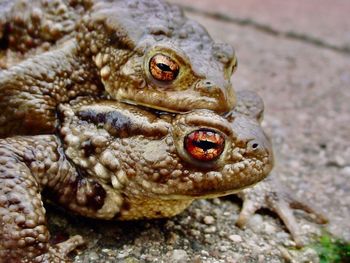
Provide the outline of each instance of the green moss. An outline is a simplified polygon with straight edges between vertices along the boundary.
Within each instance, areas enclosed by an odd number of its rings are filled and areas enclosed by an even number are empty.
[[[320,263],[346,263],[350,262],[350,243],[344,241],[339,239],[336,239],[327,234],[325,234],[320,238],[319,242],[312,245],[312,247],[316,250],[318,254],[320,259]]]

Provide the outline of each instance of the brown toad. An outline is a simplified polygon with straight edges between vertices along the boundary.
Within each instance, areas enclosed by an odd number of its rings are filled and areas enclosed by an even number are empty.
[[[258,123],[263,111],[261,100],[250,92],[240,92],[238,96],[238,107],[224,118],[208,110],[196,110],[191,113],[160,115],[126,104],[84,98],[59,106],[61,123],[57,135],[19,136],[0,140],[0,258],[6,261],[17,262],[67,262],[66,255],[77,246],[83,243],[82,237],[75,236],[66,241],[55,246],[49,245],[49,234],[45,220],[45,212],[41,199],[41,193],[48,198],[72,212],[88,217],[102,219],[119,219],[123,220],[174,216],[184,210],[195,199],[226,195],[240,191],[239,195],[244,199],[244,205],[237,224],[243,225],[251,214],[260,207],[265,206],[278,213],[294,236],[298,239],[298,233],[295,222],[288,205],[292,204],[313,213],[310,208],[301,203],[278,194],[269,181],[262,182],[252,189],[241,190],[258,182],[266,177],[272,168],[273,160],[271,144]]]
[[[174,115],[157,115],[134,106],[107,101],[96,101],[86,98],[75,101],[70,105],[59,105],[61,122],[58,135],[18,136],[0,140],[0,257],[9,261],[38,262],[65,262],[65,254],[83,242],[81,237],[76,236],[55,247],[49,245],[49,235],[45,222],[45,213],[41,199],[41,193],[44,189],[49,198],[71,211],[84,216],[102,219],[132,219],[170,217],[180,213],[195,199],[227,195],[252,185],[263,179],[270,172],[273,162],[271,145],[255,117],[234,112],[229,116],[230,121],[208,110],[197,110],[190,113]]]
[[[0,106],[3,110],[0,115],[0,137],[17,134],[35,134],[52,132],[57,124],[56,111],[57,105],[81,95],[104,96],[116,100],[171,112],[184,112],[194,109],[209,109],[221,114],[230,111],[235,103],[235,94],[230,81],[230,77],[236,67],[236,59],[233,48],[228,45],[215,43],[204,28],[194,21],[186,18],[178,7],[159,1],[136,0],[94,1],[65,1],[61,0],[49,1],[44,0],[24,1],[6,1],[0,5],[0,11],[3,15],[0,24],[1,47],[26,52],[32,48],[47,43],[56,44],[51,50],[26,59],[0,72]]]

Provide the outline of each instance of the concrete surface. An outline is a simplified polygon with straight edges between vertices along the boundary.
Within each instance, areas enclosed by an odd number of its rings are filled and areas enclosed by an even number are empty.
[[[346,0],[299,0],[291,1],[269,0],[234,0],[222,0],[218,1],[206,0],[194,0],[190,1],[182,0],[172,0],[172,2],[216,15],[222,15],[227,18],[230,18],[242,24],[253,26],[272,33],[285,34],[291,37],[299,38],[338,49],[342,49],[350,52],[350,21],[349,17],[350,9],[350,1]]]

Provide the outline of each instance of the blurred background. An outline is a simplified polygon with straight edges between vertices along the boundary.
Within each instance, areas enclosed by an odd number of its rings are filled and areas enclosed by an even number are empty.
[[[322,43],[329,47],[350,52],[350,22],[349,18],[350,4],[349,0],[309,0],[305,1],[301,0],[290,1],[270,0],[258,1],[260,0],[223,0],[219,1],[205,0],[193,0],[189,1],[183,0],[172,0],[171,2],[186,6],[190,8],[194,8],[198,11],[207,12],[213,14],[218,14],[233,20],[237,23],[252,25],[264,28],[268,31],[271,30],[281,34],[289,34],[317,42],[322,45]]]

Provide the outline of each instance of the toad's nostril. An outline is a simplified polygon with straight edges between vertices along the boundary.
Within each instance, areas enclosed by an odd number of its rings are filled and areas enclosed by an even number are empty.
[[[253,149],[256,149],[259,145],[256,143],[255,142],[252,146]]]
[[[249,141],[247,145],[247,149],[253,151],[257,150],[260,146],[259,142],[258,142],[255,140],[251,141]]]
[[[224,137],[218,132],[214,130],[208,129],[200,129],[192,132],[186,136],[184,142],[184,146],[187,152],[194,158],[201,161],[211,161],[216,159],[220,156],[223,151],[225,143]]]
[[[198,89],[204,90],[202,89],[208,90],[214,87],[214,83],[212,81],[208,80],[203,80],[199,82],[198,82],[196,86],[197,90]]]

